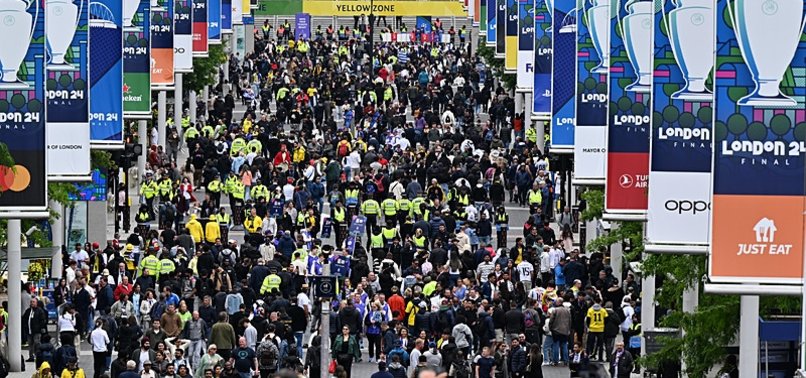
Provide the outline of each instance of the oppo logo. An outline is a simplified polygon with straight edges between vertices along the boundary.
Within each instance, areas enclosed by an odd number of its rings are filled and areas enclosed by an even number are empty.
[[[675,212],[679,214],[688,213],[695,215],[698,213],[709,211],[711,208],[711,203],[709,202],[697,200],[693,201],[689,200],[667,200],[664,206],[666,210],[671,212]]]
[[[186,52],[185,48],[181,47],[175,47],[174,49],[175,53],[180,54],[184,54]]]

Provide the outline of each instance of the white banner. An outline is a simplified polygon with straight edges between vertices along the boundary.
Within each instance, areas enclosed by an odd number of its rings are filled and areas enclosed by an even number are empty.
[[[243,25],[243,3],[239,0],[233,0],[232,5],[232,21],[233,25]]]
[[[574,140],[574,181],[586,185],[604,185],[604,181],[606,164],[606,127],[590,127],[592,126],[581,127],[577,126],[575,129]]]
[[[518,51],[518,53],[516,91],[521,92],[531,92],[534,84],[534,51],[529,51]]]
[[[647,217],[646,236],[647,244],[668,244],[703,245],[708,243],[711,200],[711,174],[706,172],[662,172],[656,171],[649,174],[650,179]]]
[[[192,35],[174,35],[174,48],[175,54],[174,56],[175,72],[185,73],[192,72],[193,68]]]
[[[70,176],[89,178],[90,168],[90,130],[87,124],[83,123],[51,122],[46,123],[47,130],[46,137],[48,145],[47,158],[48,176],[54,181],[70,180]]]

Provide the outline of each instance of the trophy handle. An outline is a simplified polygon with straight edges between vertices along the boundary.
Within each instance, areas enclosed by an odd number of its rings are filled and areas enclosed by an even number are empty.
[[[81,20],[81,15],[83,11],[84,4],[84,0],[80,0],[79,5],[78,11],[76,19],[75,28],[77,28],[79,24],[80,18]]]
[[[728,11],[729,15],[731,19],[732,29],[733,27],[734,32],[737,32],[736,27],[736,17],[734,16],[734,12],[731,6],[730,0],[725,0],[726,2],[726,7]]]
[[[40,9],[40,7],[37,1],[38,0],[31,0],[26,8],[26,10],[36,3],[36,11],[33,19],[32,26],[29,36],[28,41],[30,42],[36,29],[36,24],[38,21]]]

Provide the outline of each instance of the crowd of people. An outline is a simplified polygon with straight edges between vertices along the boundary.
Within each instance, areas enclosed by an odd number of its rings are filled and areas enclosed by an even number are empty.
[[[94,377],[128,378],[321,376],[351,377],[356,362],[377,362],[382,377],[401,378],[443,372],[458,378],[534,378],[557,365],[569,366],[572,376],[595,371],[600,361],[614,377],[630,377],[639,348],[640,287],[634,276],[615,277],[602,252],[583,253],[574,244],[575,219],[563,197],[561,180],[541,150],[548,147],[515,109],[514,102],[464,38],[454,43],[370,43],[367,22],[360,18],[351,37],[341,28],[318,29],[311,40],[296,39],[287,25],[256,27],[255,51],[243,57],[231,55],[227,83],[221,78],[210,104],[200,104],[195,124],[187,112],[180,125],[172,125],[165,147],[152,142],[139,192],[136,227],[106,243],[78,244],[64,255],[65,271],[53,295],[58,314],[56,335],[48,331],[46,314],[37,298],[25,297],[24,331],[39,378],[51,375],[75,378],[81,341],[92,345]],[[328,303],[312,297],[312,277],[328,273],[339,277],[339,294]],[[528,208],[527,222],[511,231],[509,206]],[[128,201],[122,188],[114,200],[121,215]],[[321,329],[322,306],[330,306],[329,329]],[[330,366],[320,365],[322,353],[330,353]]]

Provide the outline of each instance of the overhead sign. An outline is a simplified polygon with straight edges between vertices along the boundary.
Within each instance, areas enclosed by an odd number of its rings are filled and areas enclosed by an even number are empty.
[[[496,14],[496,36],[495,41],[496,45],[495,52],[496,52],[495,57],[501,59],[505,58],[505,51],[507,32],[506,34],[507,28],[506,24],[507,16],[507,0],[496,0],[497,11]]]
[[[122,2],[112,0],[98,0],[90,3],[89,34],[93,44],[105,47],[99,49],[95,49],[89,57],[90,71],[89,81],[90,99],[90,135],[92,148],[107,146],[121,146],[123,142],[123,94],[122,90],[123,82],[123,55]]]
[[[576,183],[591,185],[603,185],[605,180],[607,119],[608,113],[608,72],[610,65],[610,29],[611,21],[616,15],[619,2],[615,1],[611,4],[609,0],[595,0],[592,5],[587,2],[582,2],[582,7],[577,10],[577,56],[576,123],[574,148],[575,170],[574,179]]]
[[[192,72],[193,66],[193,34],[192,27],[193,23],[192,0],[174,0],[174,68],[175,72],[184,73]]]
[[[193,57],[207,57],[209,52],[208,37],[208,0],[192,0],[193,7],[192,32],[192,53]]]
[[[344,0],[340,1],[304,0],[302,4],[302,12],[315,16],[356,16],[373,14],[377,16],[416,16],[425,14],[437,17],[467,17],[467,13],[461,4],[455,1],[414,1],[370,0]]]
[[[47,184],[46,175],[42,173],[47,171],[45,117],[45,16],[41,6],[42,2],[35,1],[27,4],[23,1],[14,1],[9,3],[14,8],[5,10],[0,27],[5,32],[0,40],[0,64],[3,74],[0,78],[0,104],[5,109],[0,115],[0,122],[3,126],[3,131],[0,135],[0,141],[6,145],[16,165],[10,169],[3,166],[0,170],[3,174],[0,178],[0,211],[44,211],[47,207]]]
[[[534,81],[534,39],[535,17],[534,0],[518,0],[518,16],[517,20],[518,24],[517,63],[516,90],[523,92],[531,92]]]
[[[212,45],[222,43],[222,10],[223,4],[222,0],[209,0],[208,5],[208,43]]]
[[[505,14],[505,38],[504,53],[505,63],[504,65],[505,73],[513,74],[517,74],[518,56],[518,36],[519,32],[518,27],[518,8],[519,0],[505,0],[506,7]]]
[[[131,7],[124,7],[123,23],[124,27],[124,81],[123,88],[124,118],[151,118],[150,58],[151,52],[149,27],[150,19],[150,0],[141,0],[137,8]]]
[[[174,84],[175,48],[174,47],[174,15],[175,3],[172,1],[165,1],[167,6],[151,11],[151,81],[151,85],[152,89],[160,89],[164,90],[172,88]]]
[[[554,1],[539,0],[535,0],[534,12],[533,49],[532,97],[531,112],[533,118],[541,120],[550,120],[551,104],[552,40],[553,35],[552,28],[552,14],[553,10],[549,11],[548,7]]]
[[[577,85],[576,74],[577,76],[576,63],[577,52],[576,48],[577,26],[575,7],[576,0],[554,0],[553,5],[553,23],[549,32],[551,36],[549,40],[551,44],[551,122],[550,145],[551,151],[555,153],[574,153],[574,145],[576,116],[575,111],[575,93]]]
[[[221,29],[222,34],[232,34],[233,30],[232,25],[232,0],[222,0],[221,7]]]
[[[47,43],[46,120],[48,147],[48,177],[55,181],[86,180],[90,173],[90,139],[88,78],[89,52],[88,37],[89,7],[81,0],[78,5],[69,0],[45,0],[45,30]]]
[[[626,6],[618,8],[618,17],[611,19],[610,36],[610,73],[608,98],[610,102],[607,142],[607,158],[605,194],[605,214],[630,214],[639,219],[645,219],[647,206],[649,162],[649,137],[651,124],[652,50],[652,30],[655,14],[653,0],[631,1]]]
[[[651,142],[648,205],[646,231],[647,244],[678,245],[707,245],[711,212],[711,177],[713,100],[712,83],[706,80],[713,70],[715,43],[714,11],[715,1],[693,6],[689,3],[676,3],[666,2],[661,12],[655,13],[653,77]]]
[[[497,27],[496,23],[497,7],[497,0],[486,0],[487,4],[487,29],[485,34],[486,36],[486,46],[488,47],[495,48],[496,46]]]
[[[714,282],[801,284],[803,275],[805,167],[806,143],[806,85],[806,39],[803,32],[805,14],[803,1],[798,0],[717,2],[716,14],[716,55],[714,99],[715,125],[713,193],[709,277]],[[695,58],[691,67],[699,65]]]

